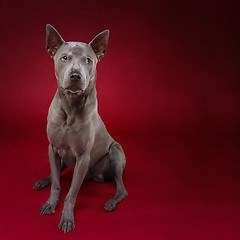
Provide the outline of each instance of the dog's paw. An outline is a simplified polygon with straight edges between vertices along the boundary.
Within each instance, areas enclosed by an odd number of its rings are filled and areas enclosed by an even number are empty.
[[[62,230],[65,234],[66,232],[68,233],[75,229],[75,226],[73,218],[72,220],[70,219],[66,219],[62,216],[60,223],[58,226],[59,230]]]
[[[47,202],[47,203],[44,204],[40,210],[40,214],[43,215],[51,215],[55,213],[56,205],[58,204],[52,205]]]
[[[42,179],[38,181],[34,184],[33,189],[37,191],[44,189],[46,187],[51,184],[51,178],[47,177],[47,178]]]
[[[111,199],[105,204],[104,209],[106,212],[111,212],[116,209],[117,205],[117,202],[113,199]]]

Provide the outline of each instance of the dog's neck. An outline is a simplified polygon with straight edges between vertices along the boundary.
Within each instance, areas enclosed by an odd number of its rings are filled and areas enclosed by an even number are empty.
[[[95,89],[95,85],[89,92],[78,96],[74,96],[65,94],[62,90],[58,88],[58,93],[60,97],[61,105],[62,110],[64,111],[68,118],[69,117],[74,116],[78,116],[82,114],[84,114],[84,110],[87,109],[88,109],[97,108],[96,87]]]

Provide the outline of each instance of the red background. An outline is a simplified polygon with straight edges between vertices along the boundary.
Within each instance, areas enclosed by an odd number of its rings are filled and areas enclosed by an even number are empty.
[[[240,87],[239,76],[240,37],[238,20],[239,8],[234,2],[216,1],[155,1],[151,0],[129,1],[12,1],[2,0],[0,4],[1,46],[0,110],[1,114],[0,122],[1,130],[0,221],[1,239],[96,239],[239,239],[240,209],[239,205],[240,195],[239,128],[240,117],[239,108]],[[110,37],[107,54],[98,65],[97,87],[100,113],[110,133],[124,148],[127,158],[127,164],[124,181],[129,194],[114,213],[105,213],[103,209],[104,203],[115,194],[115,183],[98,184],[90,181],[84,183],[81,187],[75,209],[75,217],[76,229],[67,236],[57,230],[64,199],[70,186],[72,171],[67,169],[61,180],[62,190],[59,207],[53,216],[40,216],[40,208],[48,199],[50,187],[38,193],[31,189],[34,182],[50,173],[47,153],[46,120],[48,108],[56,89],[56,81],[54,75],[53,63],[45,49],[45,27],[47,23],[53,25],[66,41],[74,41],[90,42],[95,35],[106,29],[110,29]]]

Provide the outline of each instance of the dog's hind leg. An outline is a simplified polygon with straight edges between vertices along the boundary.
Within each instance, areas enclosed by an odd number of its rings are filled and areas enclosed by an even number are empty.
[[[115,142],[110,146],[109,153],[109,155],[110,171],[114,178],[116,182],[117,192],[116,190],[116,195],[106,203],[104,207],[105,211],[109,212],[113,211],[122,200],[127,197],[128,193],[125,188],[123,182],[122,178],[123,172],[126,162],[125,156],[121,146],[119,143]]]
[[[45,188],[49,185],[51,184],[51,175],[49,175],[49,176],[38,181],[34,184],[33,189],[37,191],[40,190],[44,189]],[[66,165],[62,162],[64,161],[61,161],[61,170],[59,171],[63,172],[66,168]]]

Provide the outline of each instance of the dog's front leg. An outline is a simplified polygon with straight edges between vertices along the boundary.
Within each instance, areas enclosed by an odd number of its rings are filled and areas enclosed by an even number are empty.
[[[49,159],[51,170],[51,189],[50,196],[48,200],[43,206],[40,211],[42,215],[50,215],[54,213],[57,206],[59,200],[60,188],[60,178],[61,164],[61,160],[58,154],[52,145],[50,143],[49,148]]]
[[[61,229],[65,234],[65,232],[69,232],[75,228],[74,219],[74,207],[78,192],[81,185],[87,173],[90,160],[90,155],[88,154],[82,154],[81,156],[77,157],[76,158],[76,164],[74,168],[73,176],[71,186],[69,191],[65,199],[64,206],[62,213],[62,215],[59,226],[58,225],[60,231]]]

